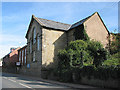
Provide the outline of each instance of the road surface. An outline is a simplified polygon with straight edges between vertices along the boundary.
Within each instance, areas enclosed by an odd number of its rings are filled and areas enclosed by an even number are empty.
[[[67,88],[69,87],[54,84],[42,81],[38,80],[34,80],[29,77],[19,76],[18,76],[14,74],[3,73],[2,76],[2,88],[27,88],[31,89],[36,88]]]
[[[22,90],[20,89],[24,90],[28,90],[26,89],[31,90],[76,90],[75,88],[71,88],[70,86],[63,85],[52,83],[42,80],[39,79],[39,81],[37,78],[33,78],[21,75],[11,74],[6,73],[2,73],[0,76],[0,79],[2,76],[2,90]],[[88,88],[84,88],[87,87],[89,86],[85,85],[82,85],[84,86],[80,85],[83,87],[82,89],[76,89],[79,90],[103,90],[105,89],[95,88],[90,88],[92,89]]]

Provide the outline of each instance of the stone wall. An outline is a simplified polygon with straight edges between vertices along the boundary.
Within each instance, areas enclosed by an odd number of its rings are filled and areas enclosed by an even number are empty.
[[[66,32],[62,31],[55,30],[43,28],[42,31],[42,66],[45,67],[49,67],[47,68],[54,67],[57,63],[58,61],[57,56],[58,52],[60,49],[64,49],[67,45],[67,36]]]
[[[20,67],[20,70],[18,70],[18,73],[25,75],[34,76],[41,77],[41,67],[40,63],[31,63],[29,68],[26,66],[24,66]]]
[[[36,37],[39,33],[40,39],[40,47],[39,45],[40,49],[38,52],[37,47],[37,40],[36,43],[32,45],[32,52],[34,49],[36,57],[36,61],[41,62],[42,57],[41,59],[42,54],[41,56],[42,41],[42,36],[41,38],[42,33],[42,29],[40,25],[34,20],[31,26],[30,31],[28,35],[27,44],[27,62],[30,63],[32,62],[32,59],[33,53],[30,53],[30,39],[34,39],[33,38],[32,34],[34,26],[36,29]]]
[[[73,27],[73,29],[68,31],[67,33],[68,43],[71,41],[74,41],[75,39],[74,35],[75,29]]]
[[[90,17],[87,21],[84,22],[84,27],[86,31],[86,32],[92,41],[93,38],[94,39],[101,42],[102,43],[104,47],[106,47],[108,43],[108,35],[109,35],[107,30],[99,17],[97,13],[95,13],[92,17],[91,15],[91,19]]]
[[[30,30],[28,34],[27,43],[27,65],[22,67],[20,71],[21,73],[31,75],[37,76],[41,77],[41,69],[42,55],[42,28],[34,19],[30,28]],[[32,40],[33,38],[33,30],[34,26],[36,29],[36,41],[33,45],[33,41],[32,44],[32,51],[30,54],[30,40],[34,41]],[[37,46],[37,34],[39,37],[39,41],[40,39],[39,44],[39,48],[40,48],[38,51]],[[33,51],[35,51],[35,61],[33,61]]]
[[[93,78],[89,79],[86,77],[81,77],[80,84],[82,83],[83,84],[91,85],[101,87],[105,88],[103,87],[108,88],[120,88],[119,84],[120,82],[119,80],[112,79],[110,78],[107,80],[102,80]]]

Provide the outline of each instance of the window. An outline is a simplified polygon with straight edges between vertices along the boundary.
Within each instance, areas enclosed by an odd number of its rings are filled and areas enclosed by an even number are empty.
[[[24,59],[25,61],[24,61],[26,65],[26,48],[25,49],[25,55]]]
[[[39,45],[40,41],[39,35],[37,35],[37,50],[41,50],[40,49]]]
[[[22,50],[22,63],[23,65],[23,59],[24,55],[23,54],[24,54],[24,50]]]
[[[34,26],[33,31],[33,45],[36,41],[36,28]]]
[[[33,51],[33,61],[35,61],[35,51]]]
[[[19,53],[19,63],[21,60],[21,50]]]
[[[32,53],[32,40],[30,40],[30,53]]]

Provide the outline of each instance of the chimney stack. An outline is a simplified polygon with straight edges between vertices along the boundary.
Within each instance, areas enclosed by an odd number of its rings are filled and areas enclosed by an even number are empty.
[[[17,48],[10,48],[10,53],[16,49]]]

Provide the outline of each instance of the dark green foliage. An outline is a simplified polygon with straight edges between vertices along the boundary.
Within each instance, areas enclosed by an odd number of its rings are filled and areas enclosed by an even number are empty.
[[[85,66],[82,68],[81,69],[80,75],[86,77],[90,79],[91,77],[91,75],[92,77],[95,71],[95,67],[93,66]]]
[[[107,57],[106,58],[107,52],[99,42],[95,41],[91,41],[75,40],[77,41],[73,41],[69,43],[68,48],[67,46],[64,50],[60,50],[58,55],[59,61],[57,69],[57,71],[61,80],[64,80],[65,82],[69,80],[70,80],[71,82],[71,78],[70,77],[73,75],[68,72],[73,72],[77,73],[74,71],[82,70],[79,68],[83,68],[83,71],[85,71],[84,67],[85,69],[87,66],[88,71],[90,69],[91,72],[88,72],[87,75],[89,75],[93,74],[93,71],[91,69],[95,66],[91,66],[94,64],[97,67],[102,65],[102,63]],[[69,79],[67,78],[63,78],[67,76],[68,76],[70,75]],[[76,75],[80,76],[77,74],[76,74]]]
[[[79,25],[81,26],[75,28],[74,37],[75,35],[75,40],[82,40],[86,41],[90,39],[89,38],[85,30],[83,25]]]
[[[60,50],[58,55],[59,61],[57,69],[59,74],[60,79],[62,79],[66,81],[68,81],[64,78],[64,79],[63,78],[63,76],[67,76],[67,75],[68,73],[68,77],[70,75],[72,75],[67,72],[71,72],[72,69],[76,67],[77,69],[77,67],[80,68],[84,66],[84,65],[88,65],[93,63],[93,61],[88,52],[86,49],[87,47],[87,43],[85,41],[81,40],[76,40],[78,41],[74,41],[70,42],[70,43],[64,50]],[[65,75],[63,74],[67,74]]]
[[[110,53],[112,54],[116,54],[114,53],[120,52],[120,33],[116,34],[112,34],[115,39],[111,42],[110,47]]]
[[[83,40],[78,40],[70,42],[68,46],[63,50],[60,50],[58,55],[59,61],[57,69],[58,76],[59,76],[61,81],[69,82],[73,80],[73,74],[74,74],[76,78],[75,79],[76,81],[80,81],[81,77],[88,77],[88,79],[93,78],[97,79],[106,80],[110,78],[115,79],[119,79],[120,77],[119,78],[120,71],[120,67],[118,66],[111,66],[114,65],[120,65],[120,60],[116,60],[117,58],[119,59],[120,57],[115,54],[111,56],[111,54],[109,59],[108,57],[109,54],[108,54],[107,50],[105,50],[100,42],[91,40],[92,41],[90,41],[86,39],[85,40],[84,42],[83,39],[78,36],[76,39],[81,39]],[[112,65],[111,63],[112,61]]]
[[[120,73],[120,67],[118,66],[104,66],[96,68],[93,66],[83,66],[85,67],[81,68],[81,76],[83,77],[87,77],[89,79],[93,78],[102,80],[106,80],[110,78],[115,79],[120,79],[120,75],[119,77]]]
[[[114,65],[115,66],[120,65],[120,52],[117,53],[112,55],[110,55],[110,56],[107,60],[103,62],[103,65],[107,65],[110,66]]]
[[[69,68],[69,64],[70,60],[69,59],[69,55],[65,49],[64,50],[60,50],[58,56],[59,60],[60,60],[58,64],[58,66],[60,66],[61,70],[63,68]],[[59,68],[59,67],[58,67],[58,68]]]
[[[67,69],[63,69],[61,72],[59,78],[60,76],[60,81],[67,82],[72,82],[72,74],[71,70]]]
[[[87,48],[90,52],[90,54],[93,58],[94,59],[93,63],[96,67],[101,66],[103,61],[107,59],[108,52],[106,51],[108,50],[105,50],[100,42],[96,41],[92,41],[94,40],[88,42],[88,47]]]
[[[70,43],[66,49],[68,52],[70,59],[69,57],[70,61],[70,66],[73,67],[81,67],[88,64],[92,64],[92,62],[93,62],[91,57],[90,57],[89,53],[86,48],[87,48],[87,43],[85,41],[81,40],[78,40],[74,41],[70,42]]]
[[[56,72],[60,79],[60,81],[69,82],[71,82],[72,78],[71,79],[72,75],[70,67],[70,63],[69,65],[70,62],[69,55],[65,49],[64,50],[60,50],[58,56],[59,60],[57,70],[56,68]]]

